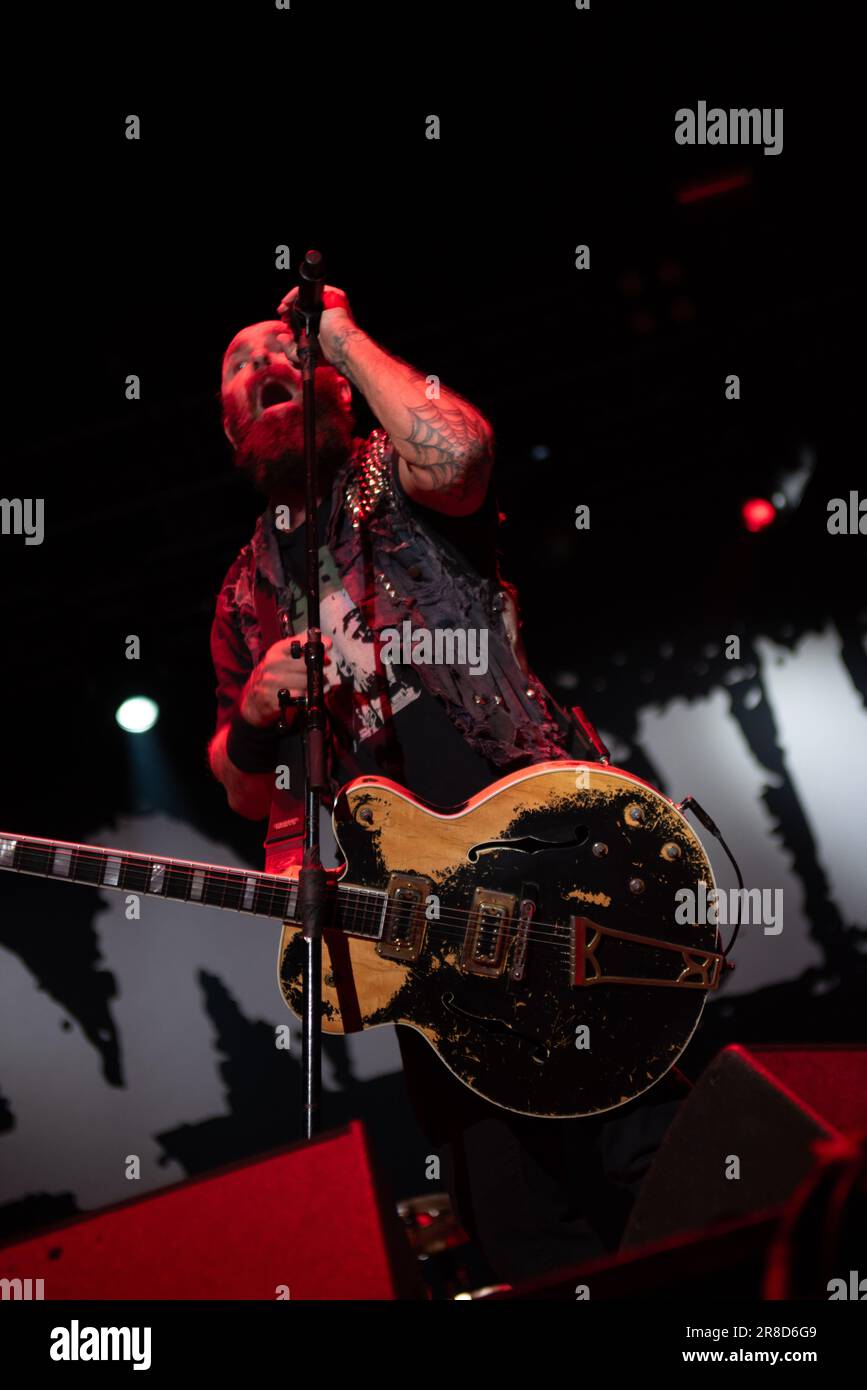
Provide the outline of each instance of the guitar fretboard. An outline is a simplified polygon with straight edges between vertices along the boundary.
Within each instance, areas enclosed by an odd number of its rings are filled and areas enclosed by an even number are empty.
[[[298,888],[297,881],[264,873],[31,837],[0,835],[0,869],[129,893],[154,896],[292,922],[298,922]],[[353,936],[380,938],[388,898],[385,892],[341,883],[336,885],[336,911],[333,925]]]

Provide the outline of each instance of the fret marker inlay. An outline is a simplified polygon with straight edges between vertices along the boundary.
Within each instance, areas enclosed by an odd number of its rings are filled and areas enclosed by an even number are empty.
[[[105,860],[105,870],[103,880],[103,885],[109,887],[118,887],[122,860],[119,856],[111,856]]]
[[[60,877],[69,877],[71,865],[71,857],[72,853],[71,849],[63,847],[58,847],[54,853],[51,873],[55,876]]]

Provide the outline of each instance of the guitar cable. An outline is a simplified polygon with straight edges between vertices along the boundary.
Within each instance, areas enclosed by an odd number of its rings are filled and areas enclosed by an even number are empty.
[[[739,866],[718,827],[710,816],[693,796],[688,796],[676,807],[682,814],[690,809],[704,827],[719,841],[735,871],[740,892],[744,891],[744,881]],[[741,924],[741,914],[738,912],[738,920],[735,925],[733,933],[728,945],[721,954],[726,963],[728,969],[734,969],[734,964],[726,959],[735,944]]]

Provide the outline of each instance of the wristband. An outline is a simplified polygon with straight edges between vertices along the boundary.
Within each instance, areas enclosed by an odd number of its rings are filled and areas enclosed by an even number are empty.
[[[226,749],[227,755],[236,768],[243,772],[253,774],[275,771],[277,748],[277,730],[276,725],[260,728],[248,723],[237,711],[230,720]]]

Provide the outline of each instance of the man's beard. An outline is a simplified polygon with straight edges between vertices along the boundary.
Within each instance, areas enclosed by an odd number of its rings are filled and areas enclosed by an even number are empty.
[[[235,464],[271,502],[284,501],[296,506],[303,502],[305,481],[303,410],[300,398],[292,404],[266,411],[256,419],[242,420],[229,408],[227,418],[236,442]],[[340,383],[333,373],[318,368],[316,372],[316,426],[317,470],[320,495],[326,495],[338,471],[348,458],[353,444],[353,420],[342,404],[339,394]]]

